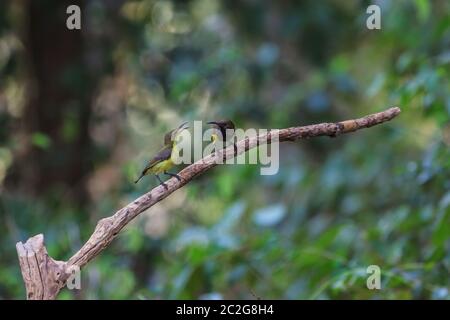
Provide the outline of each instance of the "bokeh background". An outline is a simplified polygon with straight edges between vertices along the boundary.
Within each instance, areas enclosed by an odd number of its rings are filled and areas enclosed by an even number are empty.
[[[335,139],[319,138],[281,145],[281,166],[278,175],[261,176],[257,165],[221,166],[208,172],[144,213],[124,229],[112,245],[82,271],[82,291],[63,290],[59,299],[208,299],[219,298],[334,299],[449,299],[450,269],[450,2],[446,0],[352,1],[230,1],[208,0],[172,1],[135,0],[73,1],[59,0],[1,0],[0,5],[0,299],[24,299],[25,293],[16,255],[15,242],[43,232],[50,255],[59,260],[67,259],[87,240],[99,218],[107,216],[156,185],[154,178],[144,178],[139,185],[132,184],[147,159],[161,146],[163,133],[186,120],[230,118],[240,127],[275,128],[355,118],[398,104],[403,113],[392,122]],[[66,30],[67,5],[79,3],[82,11],[82,31]],[[382,30],[366,29],[366,7],[376,3],[382,8]],[[382,270],[382,290],[366,289],[366,267],[377,264]]]

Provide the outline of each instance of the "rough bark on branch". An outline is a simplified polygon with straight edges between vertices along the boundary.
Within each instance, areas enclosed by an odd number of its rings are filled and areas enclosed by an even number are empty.
[[[334,123],[324,123],[306,126],[272,130],[265,134],[243,139],[235,144],[238,150],[236,154],[233,145],[220,152],[207,156],[188,166],[178,173],[182,181],[172,178],[166,181],[167,189],[162,186],[158,186],[119,210],[112,216],[102,219],[98,222],[92,235],[79,251],[74,254],[67,262],[57,261],[48,256],[44,243],[44,238],[42,233],[31,238],[24,244],[20,241],[16,245],[21,269],[26,288],[28,299],[55,299],[59,291],[65,284],[74,266],[81,268],[103,251],[126,225],[139,214],[165,198],[200,174],[217,165],[217,157],[222,157],[226,159],[232,158],[262,144],[271,142],[273,137],[277,137],[278,141],[294,141],[300,139],[321,136],[328,136],[333,137],[383,123],[396,117],[401,111],[399,107],[393,107],[384,111],[366,116],[362,118]]]

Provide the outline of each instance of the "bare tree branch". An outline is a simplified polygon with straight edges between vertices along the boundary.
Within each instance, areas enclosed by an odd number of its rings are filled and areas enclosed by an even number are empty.
[[[93,233],[86,243],[66,262],[56,261],[49,257],[44,245],[44,239],[42,234],[32,237],[24,245],[21,241],[16,244],[21,269],[27,292],[27,299],[55,299],[59,291],[65,285],[73,266],[81,268],[103,251],[126,225],[139,214],[165,198],[178,189],[188,183],[197,176],[217,165],[218,157],[229,159],[265,143],[270,143],[276,138],[281,142],[321,136],[335,137],[344,134],[383,123],[396,117],[401,111],[399,107],[393,107],[384,111],[366,116],[362,118],[334,123],[325,123],[306,126],[271,130],[266,134],[244,139],[236,143],[237,153],[232,145],[218,153],[207,156],[183,169],[178,175],[183,179],[179,181],[175,178],[171,178],[166,182],[167,190],[162,186],[156,187],[124,207],[111,216],[100,220],[97,224]]]

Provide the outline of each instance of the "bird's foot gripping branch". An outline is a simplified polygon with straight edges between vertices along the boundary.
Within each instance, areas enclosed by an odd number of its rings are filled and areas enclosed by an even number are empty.
[[[390,120],[397,116],[402,111],[397,107],[393,107],[384,111],[353,120],[348,120],[335,123],[324,123],[306,126],[272,130],[262,135],[244,139],[236,143],[237,147],[232,145],[222,151],[209,155],[190,165],[178,173],[179,179],[174,177],[165,182],[165,186],[161,185],[148,192],[121,209],[111,216],[100,220],[91,236],[78,252],[73,255],[67,262],[57,261],[48,256],[44,243],[44,238],[42,234],[37,235],[29,239],[24,243],[18,242],[16,246],[21,270],[27,293],[27,299],[55,299],[60,291],[66,284],[74,268],[78,270],[83,267],[103,251],[126,225],[139,214],[167,197],[176,190],[188,183],[197,176],[218,164],[217,157],[228,159],[232,158],[264,143],[271,143],[271,136],[275,132],[279,142],[322,136],[334,137],[347,133],[374,126]]]

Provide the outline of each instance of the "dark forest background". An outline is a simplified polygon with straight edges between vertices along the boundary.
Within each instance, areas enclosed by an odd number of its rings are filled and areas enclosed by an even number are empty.
[[[450,1],[373,1],[382,8],[382,30],[367,30],[366,25],[368,1],[241,1],[193,0],[189,1],[117,0],[65,1],[58,0],[21,1],[1,0],[0,5],[0,299],[23,299],[25,295],[14,244],[38,233],[44,233],[50,256],[65,261],[85,242],[98,221],[156,185],[154,178],[146,178],[139,185],[132,184],[147,159],[161,146],[163,133],[186,120],[233,119],[240,128],[276,128],[354,118],[398,104],[403,113],[390,123],[334,139],[320,138],[281,145],[281,168],[276,176],[260,176],[257,165],[224,166],[210,171],[138,217],[129,225],[105,252],[82,271],[82,291],[62,291],[61,299],[150,299],[197,298],[354,299],[448,299],[450,266]],[[82,7],[82,31],[69,31],[66,27],[66,6],[77,3]],[[382,290],[366,289],[366,267],[377,264],[382,270]]]

